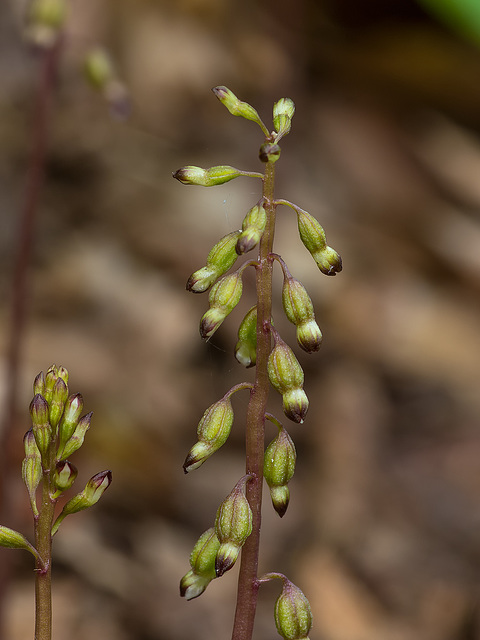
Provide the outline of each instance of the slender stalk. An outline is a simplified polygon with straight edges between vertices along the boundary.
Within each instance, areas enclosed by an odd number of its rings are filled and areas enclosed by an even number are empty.
[[[51,473],[50,469],[44,471],[42,486],[42,496],[39,514],[35,519],[35,544],[41,559],[36,561],[35,585],[35,640],[51,640],[52,628],[51,574],[51,559],[52,539],[51,532],[54,516],[55,500],[51,498]]]
[[[232,640],[250,640],[252,637],[259,585],[257,575],[261,520],[264,442],[264,422],[269,389],[267,366],[271,345],[270,326],[272,302],[272,279],[273,263],[270,256],[272,252],[275,226],[274,177],[274,162],[267,162],[263,183],[264,206],[267,214],[267,224],[260,243],[259,258],[256,275],[257,309],[257,348],[256,375],[247,411],[246,438],[246,473],[252,476],[252,480],[247,484],[246,494],[253,514],[252,531],[242,549],[237,598]]]

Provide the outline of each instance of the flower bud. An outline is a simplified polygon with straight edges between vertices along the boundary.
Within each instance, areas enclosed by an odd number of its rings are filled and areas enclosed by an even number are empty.
[[[242,225],[242,231],[239,236],[236,246],[236,252],[240,255],[249,251],[257,245],[261,238],[265,229],[267,217],[266,212],[263,206],[255,205],[247,214],[244,219]]]
[[[52,396],[49,405],[49,420],[53,430],[55,431],[62,416],[68,395],[68,388],[63,379],[58,376],[52,391]]]
[[[301,590],[284,576],[283,583],[283,590],[275,604],[275,621],[278,632],[285,640],[308,640],[308,635],[312,625],[312,615],[310,605],[307,599]]]
[[[52,433],[51,427],[48,418],[49,409],[47,402],[44,397],[36,393],[30,405],[30,413],[32,421],[32,429],[36,444],[40,453],[44,465],[47,465],[48,461],[48,456]]]
[[[296,279],[290,276],[285,276],[283,285],[282,296],[283,307],[287,317],[297,328],[297,342],[306,352],[311,353],[319,350],[322,338],[321,332],[315,320],[314,310],[312,302],[304,286]]]
[[[293,101],[289,98],[282,98],[274,104],[273,111],[273,122],[275,130],[278,134],[277,140],[278,139],[289,133],[291,126],[291,121],[295,112],[295,106]]]
[[[80,418],[73,434],[63,447],[58,449],[56,457],[58,461],[66,459],[82,446],[86,432],[89,429],[93,412],[91,412]]]
[[[96,504],[105,491],[111,485],[112,475],[111,471],[107,470],[98,473],[91,478],[87,483],[83,491],[72,498],[65,504],[62,511],[55,522],[52,528],[52,536],[56,533],[61,523],[66,516],[88,508]]]
[[[268,363],[268,371],[269,379],[272,385],[278,392],[282,394],[284,413],[293,421],[299,423],[303,422],[308,409],[308,399],[303,389],[304,375],[301,367],[292,350],[288,346],[280,337],[278,333],[274,330],[274,346],[269,356]]]
[[[56,382],[58,378],[57,369],[56,365],[52,365],[47,371],[45,379],[45,391],[43,395],[48,404],[50,404],[52,398],[53,392]]]
[[[320,270],[326,275],[334,275],[342,270],[342,261],[340,255],[330,247],[326,246],[326,237],[323,229],[316,219],[308,213],[301,210],[297,210],[297,220],[300,237],[304,245],[311,254]]]
[[[220,542],[220,546],[216,556],[215,569],[218,578],[232,568],[240,552],[241,548],[252,531],[252,512],[245,494],[246,484],[251,477],[247,475],[239,480],[232,491],[221,504],[217,512],[215,524],[215,531]]]
[[[182,184],[202,186],[206,187],[215,186],[225,183],[242,175],[242,172],[235,168],[227,165],[221,165],[205,169],[194,166],[190,166],[182,167],[172,174],[175,179],[179,180]]]
[[[7,548],[18,549],[22,549],[31,550],[31,545],[24,536],[20,533],[7,527],[0,525],[0,546]]]
[[[36,377],[34,381],[33,388],[34,395],[40,394],[40,395],[44,396],[45,392],[45,376],[42,370]]]
[[[66,402],[64,412],[58,429],[59,441],[59,449],[60,451],[74,433],[78,424],[83,407],[83,397],[78,393],[70,396]]]
[[[256,352],[257,336],[256,332],[257,318],[257,308],[255,304],[247,313],[241,323],[238,332],[238,341],[235,347],[235,357],[239,363],[248,368],[256,365]]]
[[[261,126],[261,120],[256,110],[249,104],[239,100],[231,90],[224,86],[218,86],[212,89],[212,91],[219,100],[228,110],[233,115],[243,117],[243,118],[254,121]]]
[[[236,246],[240,231],[235,231],[226,235],[217,243],[214,246],[207,257],[206,265],[192,274],[187,282],[186,289],[195,293],[201,293],[207,290],[215,281],[232,267],[237,258]]]
[[[259,159],[263,162],[275,162],[279,159],[281,151],[280,147],[277,143],[266,142],[261,145],[259,153]]]
[[[42,47],[50,47],[54,45],[57,39],[60,30],[64,23],[66,15],[66,11],[65,0],[32,0],[28,12],[27,20],[28,24],[27,29],[27,38],[36,45]]]
[[[230,399],[224,397],[219,401],[211,405],[204,413],[197,427],[198,442],[193,446],[188,455],[183,466],[185,474],[199,467],[214,453],[225,443],[230,433],[234,418],[233,410]]]
[[[67,460],[61,461],[56,464],[53,480],[55,487],[59,490],[58,493],[59,494],[71,488],[78,474],[77,468]]]
[[[100,91],[104,91],[108,84],[113,80],[115,76],[111,60],[105,50],[100,48],[96,48],[90,51],[89,51],[84,60],[84,71],[87,82],[95,89]]]
[[[287,509],[289,501],[289,491],[287,485],[294,473],[296,460],[296,452],[294,444],[291,438],[285,429],[281,427],[277,436],[266,448],[264,456],[264,476],[270,490],[273,505],[278,514],[283,517]]]
[[[42,478],[42,472],[41,457],[31,428],[24,436],[25,459],[22,462],[22,478],[26,486],[29,496],[32,508],[33,514],[38,516],[38,510],[36,504],[36,490]]]
[[[195,545],[190,557],[191,570],[183,577],[180,583],[180,595],[188,600],[194,599],[203,593],[210,582],[216,577],[215,568],[215,559],[220,543],[213,527],[203,533]]]
[[[200,327],[200,332],[202,339],[210,338],[222,323],[225,318],[234,308],[238,303],[242,294],[242,278],[241,271],[222,277],[212,288],[209,295],[210,308],[204,315],[201,320]]]

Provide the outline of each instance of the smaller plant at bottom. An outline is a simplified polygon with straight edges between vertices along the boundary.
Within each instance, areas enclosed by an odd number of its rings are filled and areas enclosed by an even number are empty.
[[[35,640],[51,640],[52,631],[51,580],[52,554],[52,540],[65,517],[94,505],[111,483],[112,475],[110,470],[99,472],[90,479],[82,491],[63,504],[62,510],[57,516],[57,504],[65,492],[71,488],[79,472],[68,458],[81,447],[92,418],[92,412],[82,416],[83,399],[80,393],[69,395],[67,369],[53,365],[44,375],[43,371],[36,376],[33,387],[34,395],[29,408],[33,427],[24,435],[25,457],[22,463],[22,477],[27,489],[34,521],[34,544],[30,543],[21,533],[0,525],[0,546],[29,551],[35,558]],[[41,497],[39,505],[36,497],[41,486]]]

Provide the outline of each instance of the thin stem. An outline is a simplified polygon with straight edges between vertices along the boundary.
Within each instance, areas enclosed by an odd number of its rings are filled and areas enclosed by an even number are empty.
[[[267,162],[263,184],[264,205],[267,215],[267,224],[260,243],[258,264],[256,275],[257,307],[257,348],[256,375],[247,412],[246,435],[246,473],[252,476],[252,480],[247,484],[246,494],[253,514],[252,532],[242,549],[236,608],[232,640],[248,640],[252,638],[258,591],[257,573],[260,535],[263,474],[264,436],[264,422],[269,389],[267,365],[271,347],[270,327],[272,300],[272,262],[270,255],[272,251],[275,227],[274,176],[274,163]]]

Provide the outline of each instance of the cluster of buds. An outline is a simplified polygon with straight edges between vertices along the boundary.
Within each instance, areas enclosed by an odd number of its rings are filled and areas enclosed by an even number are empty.
[[[263,178],[263,197],[245,214],[241,230],[235,230],[221,238],[208,254],[206,264],[191,275],[186,289],[198,294],[210,289],[208,310],[200,321],[201,338],[210,338],[238,303],[242,294],[242,272],[249,265],[257,269],[257,303],[248,310],[240,324],[234,353],[238,362],[247,368],[258,366],[255,384],[243,383],[237,387],[251,389],[250,421],[253,412],[256,426],[247,442],[247,474],[241,478],[218,509],[214,526],[202,535],[195,546],[190,559],[191,570],[181,579],[180,592],[187,599],[195,598],[203,592],[211,580],[221,576],[232,567],[252,530],[253,522],[252,508],[247,498],[246,487],[250,479],[260,480],[262,474],[269,488],[273,507],[281,518],[285,515],[290,499],[289,483],[293,476],[296,462],[296,450],[292,439],[280,422],[256,403],[257,390],[268,382],[282,395],[284,414],[295,423],[303,423],[310,404],[303,388],[304,372],[292,349],[284,342],[275,328],[271,316],[271,270],[274,259],[281,264],[284,277],[282,293],[283,309],[288,320],[295,325],[298,345],[308,354],[318,351],[322,341],[322,334],[316,320],[312,301],[302,283],[292,276],[282,258],[272,252],[276,206],[285,204],[296,212],[300,237],[322,272],[327,275],[334,275],[342,269],[341,257],[327,245],[324,230],[313,216],[286,200],[273,200],[274,165],[282,153],[278,142],[290,132],[295,106],[290,98],[282,98],[275,103],[273,110],[274,131],[270,132],[252,106],[240,100],[226,87],[220,86],[213,89],[215,95],[231,114],[256,122],[266,137],[259,151],[259,159],[266,164],[265,175],[240,170],[225,164],[205,169],[194,166],[185,166],[172,175],[183,184],[209,187],[222,184],[240,176]],[[190,450],[183,466],[186,473],[197,469],[227,441],[233,422],[233,412],[230,400],[232,390],[206,410],[197,428],[197,441]],[[259,579],[258,583],[275,578],[283,580],[283,590],[275,605],[275,620],[278,632],[286,640],[307,640],[312,618],[309,603],[301,591],[282,574],[271,573]],[[252,452],[251,443],[261,441],[265,419],[274,423],[278,429],[277,435],[263,451],[263,468],[258,462],[258,451]],[[258,259],[244,264],[232,274],[227,273],[239,257],[258,246]],[[249,495],[256,514],[261,506],[256,502],[258,494],[253,487]],[[252,558],[248,554],[245,567]],[[261,339],[261,345],[257,356],[257,347]],[[253,545],[248,545],[249,554]]]

